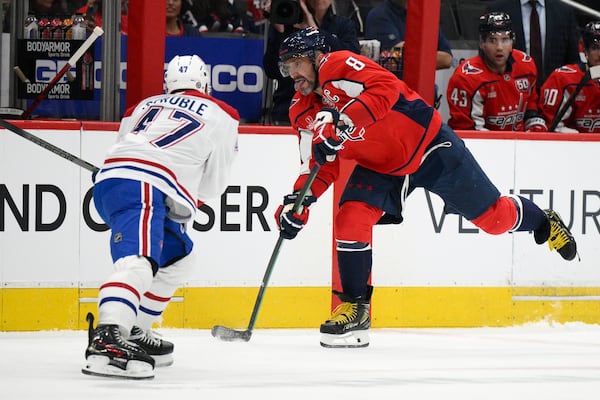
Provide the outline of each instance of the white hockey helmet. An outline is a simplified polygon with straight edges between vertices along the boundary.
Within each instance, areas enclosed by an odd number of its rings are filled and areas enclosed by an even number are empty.
[[[166,92],[170,94],[176,91],[189,89],[198,91],[205,94],[210,94],[210,80],[208,68],[202,59],[196,55],[190,56],[176,56],[169,62],[165,76]]]

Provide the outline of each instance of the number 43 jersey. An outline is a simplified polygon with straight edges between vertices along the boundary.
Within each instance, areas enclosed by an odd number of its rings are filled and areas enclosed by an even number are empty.
[[[154,96],[143,100],[134,107],[128,109],[121,122],[116,143],[111,148],[95,181],[115,178],[128,179],[146,182],[157,188],[168,196],[167,202],[170,209],[169,217],[181,223],[191,219],[196,209],[202,202],[220,195],[226,188],[232,164],[238,149],[239,114],[235,109],[221,101],[193,90],[183,92]]]
[[[480,55],[473,57],[462,62],[455,70],[448,83],[447,93],[450,117],[447,124],[454,129],[471,130],[516,131],[525,131],[524,121],[530,113],[538,114],[538,93],[536,87],[537,71],[533,60],[523,52],[516,50],[512,50],[505,73],[495,73],[489,69]]]

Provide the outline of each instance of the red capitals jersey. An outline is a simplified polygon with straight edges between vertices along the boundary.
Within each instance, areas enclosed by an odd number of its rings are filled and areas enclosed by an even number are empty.
[[[561,132],[577,131],[584,133],[600,133],[600,82],[596,80],[590,80],[581,89],[571,106],[565,113],[556,127],[556,131]],[[553,71],[541,87],[540,108],[549,127],[558,111],[567,100],[585,74],[578,64],[568,64]]]
[[[312,126],[317,112],[323,107],[334,108],[351,120],[352,127],[342,148],[338,153],[338,157],[356,161],[359,165],[380,173],[392,175],[406,175],[414,172],[419,168],[423,154],[428,145],[438,133],[442,123],[442,116],[421,97],[393,74],[368,58],[344,50],[326,54],[320,61],[318,69],[318,77],[322,91],[322,97],[315,94],[304,96],[297,92],[292,100],[289,113],[293,126],[299,132],[301,157],[303,164],[303,174],[308,173],[309,165],[314,162],[311,157],[313,135]],[[312,188],[313,195],[321,195],[338,176],[339,161],[337,160],[322,167]],[[306,175],[302,175],[295,185],[295,189],[301,187]]]
[[[524,131],[525,111],[538,111],[538,94],[536,88],[537,71],[533,60],[523,52],[514,49],[509,58],[507,70],[504,74],[494,73],[486,66],[482,57],[478,55],[462,62],[455,70],[449,81],[447,89],[447,99],[449,106],[450,117],[448,124],[454,129],[473,130],[489,130],[504,131],[509,130]]]

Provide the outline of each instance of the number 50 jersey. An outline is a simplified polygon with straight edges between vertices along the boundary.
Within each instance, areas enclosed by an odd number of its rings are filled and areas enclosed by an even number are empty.
[[[198,205],[210,198],[217,197],[225,190],[233,161],[237,153],[239,118],[238,111],[221,101],[193,90],[183,92],[154,96],[143,100],[126,112],[119,129],[117,141],[110,150],[101,169],[96,177],[96,182],[112,178],[128,179],[146,182],[157,188],[168,196],[167,204],[170,209],[169,217],[180,222],[184,222],[192,218]]]

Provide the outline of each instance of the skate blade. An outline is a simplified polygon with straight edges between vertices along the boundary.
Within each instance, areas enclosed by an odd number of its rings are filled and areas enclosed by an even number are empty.
[[[88,356],[85,366],[81,370],[83,374],[103,377],[138,380],[145,379],[154,379],[154,371],[152,366],[148,363],[136,360],[129,360],[125,370],[110,364],[108,357],[100,356]]]
[[[151,355],[155,362],[155,367],[166,367],[172,365],[174,361],[173,356],[172,354],[166,354],[164,355]]]
[[[320,343],[322,347],[331,348],[363,348],[369,346],[369,335],[367,330],[362,330],[360,331],[351,331],[341,335],[322,333]]]

